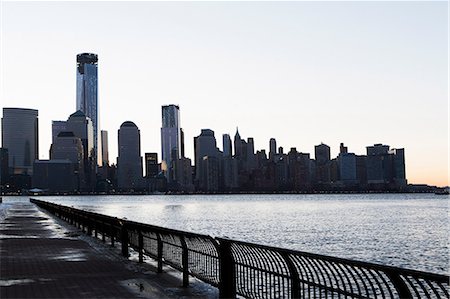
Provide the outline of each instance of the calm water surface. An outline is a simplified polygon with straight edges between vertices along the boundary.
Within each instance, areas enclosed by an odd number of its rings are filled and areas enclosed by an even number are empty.
[[[298,250],[379,263],[439,273],[449,273],[449,246],[448,197],[431,194],[373,194],[369,195],[236,195],[142,196],[91,196],[41,197],[41,199],[100,213],[155,225],[217,236],[225,236],[236,239]]]

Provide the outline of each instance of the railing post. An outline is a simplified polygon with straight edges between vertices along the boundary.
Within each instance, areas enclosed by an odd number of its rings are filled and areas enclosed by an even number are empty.
[[[163,243],[160,234],[157,234],[157,271],[158,273],[162,273],[163,265]]]
[[[87,234],[90,236],[92,236],[92,222],[90,218],[87,218]]]
[[[183,287],[188,287],[189,283],[189,271],[188,254],[188,250],[186,242],[183,235],[182,237],[181,235],[180,239],[182,247],[182,260],[183,280]]]
[[[101,223],[102,242],[105,243],[106,241],[106,233],[105,229],[106,230],[104,222]]]
[[[399,298],[405,299],[409,299],[412,298],[412,295],[404,281],[403,281],[398,273],[392,270],[385,270],[385,274],[388,276],[395,288],[398,294]]]
[[[139,259],[139,263],[143,263],[143,250],[144,252],[143,236],[142,231],[139,230],[138,235],[138,245]]]
[[[300,298],[300,283],[299,274],[296,267],[295,266],[288,253],[284,252],[281,252],[281,254],[288,267],[290,273],[291,287],[290,293],[292,299]]]
[[[111,247],[114,247],[115,235],[115,229],[113,225],[111,223],[110,226],[110,235],[111,243]]]
[[[128,230],[126,224],[120,221],[121,227],[121,242],[122,254],[123,256],[128,258],[129,254],[128,247]]]
[[[231,247],[231,242],[227,240],[223,239],[219,239],[219,263],[220,267],[219,278],[219,298],[236,298],[236,286],[235,267],[234,260],[232,256]]]

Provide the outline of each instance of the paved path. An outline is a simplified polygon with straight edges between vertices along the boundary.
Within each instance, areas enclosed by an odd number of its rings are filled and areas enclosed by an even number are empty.
[[[111,248],[92,238],[83,235],[75,228],[70,226],[38,209],[34,204],[23,202],[9,203],[5,219],[0,223],[0,298],[155,298],[189,298],[194,297],[213,298],[218,295],[210,288],[194,283],[194,287],[182,288],[180,280],[168,274],[157,274],[144,266],[138,266],[134,261],[128,261],[120,256],[117,249]]]

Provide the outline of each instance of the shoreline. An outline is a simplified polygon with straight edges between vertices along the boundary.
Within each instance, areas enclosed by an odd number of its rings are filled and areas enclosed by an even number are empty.
[[[99,196],[106,195],[110,196],[119,195],[121,196],[126,195],[138,196],[139,195],[156,195],[160,196],[181,195],[300,195],[317,195],[340,194],[425,194],[423,193],[441,195],[438,191],[445,189],[446,188],[438,188],[431,190],[414,190],[408,191],[404,190],[400,191],[392,190],[393,191],[384,190],[380,191],[376,190],[358,191],[345,190],[327,191],[270,191],[266,192],[258,191],[253,192],[249,191],[235,192],[179,192],[175,191],[161,192],[91,192],[68,192],[60,193],[56,192],[50,193],[35,193],[31,192],[17,193],[5,193],[0,196],[79,196]],[[446,195],[448,194],[441,194]]]

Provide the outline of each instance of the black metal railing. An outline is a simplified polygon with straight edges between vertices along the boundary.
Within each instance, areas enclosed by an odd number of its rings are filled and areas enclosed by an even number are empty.
[[[449,276],[333,257],[261,245],[224,238],[214,238],[210,236],[165,228],[121,219],[34,199],[29,199],[36,205],[75,225],[88,234],[109,242],[113,247],[117,240],[121,243],[122,255],[129,257],[129,246],[139,253],[139,262],[143,262],[145,255],[157,260],[157,271],[162,273],[163,263],[183,272],[183,286],[188,286],[190,275],[218,288],[220,297],[229,298],[240,296],[248,298],[449,298]]]

